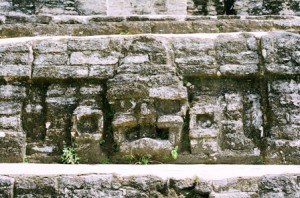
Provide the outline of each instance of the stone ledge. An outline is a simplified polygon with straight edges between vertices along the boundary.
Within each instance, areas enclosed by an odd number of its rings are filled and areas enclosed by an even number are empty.
[[[203,164],[199,165],[176,165],[172,164],[156,165],[126,165],[122,164],[118,165],[117,164],[97,165],[75,165],[53,164],[42,164],[20,163],[0,163],[0,175],[12,176],[16,176],[20,175],[25,176],[46,176],[69,175],[107,174],[115,174],[123,177],[136,176],[152,176],[159,177],[163,179],[173,178],[174,179],[184,179],[197,177],[204,180],[218,180],[243,177],[243,178],[260,177],[267,175],[283,175],[288,174],[300,176],[300,165],[226,165],[222,164],[214,165],[207,165]]]
[[[89,16],[69,16],[71,15],[55,16],[48,15],[42,16],[34,16],[26,15],[21,18],[17,16],[4,16],[0,17],[0,38],[5,38],[29,36],[57,36],[61,35],[80,36],[105,35],[118,34],[179,34],[202,33],[214,33],[235,32],[268,31],[281,30],[293,32],[300,32],[300,18],[297,16],[235,16],[234,18],[230,16],[172,16],[168,15],[158,16],[138,16],[116,17],[101,16],[97,15]]]
[[[178,197],[184,198],[195,197],[205,197],[209,198],[244,197],[250,198],[267,197],[299,197],[300,192],[299,181],[300,170],[299,166],[239,165],[147,165],[143,166],[137,165],[66,165],[14,164],[0,164],[0,196],[7,197],[27,197],[33,195],[39,197],[105,197],[120,198],[143,197],[148,198],[157,197],[161,198]]]

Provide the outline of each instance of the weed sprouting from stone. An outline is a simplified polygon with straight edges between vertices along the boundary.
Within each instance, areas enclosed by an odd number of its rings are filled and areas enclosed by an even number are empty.
[[[63,153],[61,157],[62,162],[65,164],[79,164],[79,162],[80,158],[79,158],[77,153],[77,149],[73,147],[67,147],[63,149]]]

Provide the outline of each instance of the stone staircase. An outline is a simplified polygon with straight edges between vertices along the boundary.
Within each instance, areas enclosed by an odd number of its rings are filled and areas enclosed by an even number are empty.
[[[300,55],[300,0],[280,1],[239,0],[233,1],[167,0],[72,0],[0,0],[0,163],[28,162],[33,163],[61,163],[63,153],[70,148],[77,151],[71,154],[78,156],[83,164],[113,163],[142,164],[300,164],[300,128],[300,81],[299,77]],[[114,176],[110,173],[121,174],[115,164],[109,171],[110,175],[101,175],[104,165],[80,167],[90,169],[81,179],[80,172],[41,174],[24,170],[24,174],[6,171],[10,164],[3,164],[0,173],[0,197],[52,197],[300,197],[299,172],[296,166],[277,166],[261,166],[231,166],[237,169],[254,172],[259,167],[261,174],[245,175],[241,171],[230,180],[228,175],[224,178],[211,178],[201,177],[201,170],[214,174],[216,167],[226,170],[226,166],[219,165],[203,166],[199,165],[175,166],[177,171],[188,171],[194,167],[197,173],[178,179],[171,179],[173,172],[168,173],[168,179],[161,179],[163,173],[153,172],[152,176],[139,176],[129,173],[136,179]],[[21,170],[28,168],[51,169],[51,165],[19,164],[13,166]],[[168,165],[153,165],[164,171]],[[146,165],[141,171],[148,174]],[[266,170],[275,168],[273,173]],[[100,182],[102,187],[94,186]]]

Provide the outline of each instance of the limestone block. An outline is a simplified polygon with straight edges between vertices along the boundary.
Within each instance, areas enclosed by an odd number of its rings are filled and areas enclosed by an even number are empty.
[[[14,178],[6,177],[8,176],[1,176],[0,179],[0,196],[5,197],[13,197],[13,192],[14,180],[15,182]]]
[[[231,74],[236,76],[240,76],[258,73],[258,63],[259,65],[258,48],[256,38],[250,34],[238,34],[240,35],[229,36],[231,35],[222,36],[218,36],[216,40],[216,55],[217,61],[219,65],[219,70],[221,74]]]
[[[9,130],[15,132],[21,132],[23,131],[21,121],[21,114],[22,102],[25,97],[25,87],[9,85],[1,85],[0,88],[0,130]]]
[[[32,48],[35,52],[36,53],[40,54],[57,53],[62,53],[66,52],[68,47],[67,44],[67,40],[65,39],[57,39],[53,38],[55,39],[46,39],[39,41],[35,42]]]
[[[299,188],[297,183],[296,177],[291,176],[287,175],[282,175],[278,176],[274,175],[275,176],[269,175],[271,176],[264,176],[259,183],[259,193],[260,197],[275,197],[273,196],[280,197],[295,197],[299,196]]]
[[[211,193],[209,197],[216,198],[245,198],[258,197],[258,194],[255,192],[230,192],[214,193],[215,192]]]
[[[15,132],[5,131],[1,130],[0,135],[0,146],[1,144],[0,150],[0,154],[1,162],[13,163],[18,162],[22,162],[24,157],[25,157],[25,149],[26,139],[25,135],[21,132]]]
[[[44,141],[39,140],[33,141],[29,136],[26,146],[26,156],[29,162],[32,163],[51,163],[56,162],[59,160],[58,157],[53,155],[53,153],[55,153],[57,148],[52,144]]]
[[[19,100],[25,98],[26,94],[25,91],[25,87],[10,85],[0,85],[0,99],[5,100]]]
[[[217,73],[218,66],[216,58],[216,52],[214,48],[214,40],[210,38],[176,38],[176,43],[175,40],[173,46],[175,54],[175,62],[178,67],[181,74],[185,76],[208,75],[212,75]]]
[[[114,182],[116,184],[120,182],[118,181],[113,182],[114,178],[113,176],[108,174],[106,175],[99,175],[93,174],[95,175],[79,176],[74,177],[72,176],[62,176],[58,178],[57,183],[58,181],[59,196],[64,197],[72,197],[76,196],[80,197],[84,197],[88,196],[95,197],[99,196],[104,197],[122,197],[122,190],[120,189],[112,189],[112,186]]]
[[[13,78],[28,77],[28,79],[31,75],[31,66],[27,65],[8,65],[4,64],[6,65],[0,65],[0,77],[15,77]]]
[[[110,39],[106,38],[77,38],[75,39],[70,39],[68,42],[68,50],[73,51],[94,51],[107,52],[111,52],[113,48],[114,49],[118,49],[119,48],[118,44],[120,44],[118,40],[117,39],[109,38]]]
[[[294,163],[298,161],[299,151],[299,140],[300,136],[299,132],[300,126],[300,118],[299,103],[300,99],[299,90],[300,86],[298,81],[292,80],[275,80],[269,83],[269,94],[271,117],[271,125],[268,151],[270,160],[278,161],[283,163],[294,162]]]
[[[114,56],[104,56],[101,54],[97,52],[72,52],[70,58],[70,64],[73,65],[114,65],[118,63],[118,58]]]
[[[29,197],[33,195],[39,197],[46,197],[57,196],[56,181],[57,180],[53,177],[36,177],[32,176],[34,177],[20,177],[15,180],[15,185],[16,189],[14,192],[14,196],[17,197]]]
[[[113,1],[108,1],[107,4],[107,13],[109,16],[130,15],[148,15],[152,14],[177,15],[184,15],[188,12],[186,10],[187,5],[187,1],[177,0],[147,0],[142,2],[138,0],[117,0]]]
[[[282,75],[285,74],[295,74],[295,75],[300,73],[299,67],[300,63],[300,38],[299,34],[274,32],[262,37],[262,54],[264,58],[265,62],[266,71],[272,74]]]
[[[83,78],[88,78],[89,74],[89,68],[85,66],[39,66],[41,67],[36,67],[33,69],[33,73],[32,77],[35,79],[42,78],[54,79],[58,79]]]
[[[115,65],[104,66],[102,65],[93,65],[89,67],[89,75],[88,73],[89,78],[104,79],[108,79],[113,77],[115,72]]]
[[[77,9],[80,14],[83,15],[106,15],[106,1],[104,0],[78,0],[78,5]]]
[[[116,68],[118,64],[120,55],[120,44],[118,39],[109,38],[99,38],[95,39],[76,39],[68,41],[68,50],[71,51],[70,59],[70,63],[73,68],[73,65],[84,66],[88,66],[89,70],[88,77],[98,79],[107,79],[113,76]]]
[[[126,55],[123,60],[119,61],[123,64],[127,62],[127,64],[134,63],[137,61],[143,63],[148,61],[146,60],[150,60],[150,62],[154,64],[158,64],[162,65],[170,63],[170,56],[168,50],[167,52],[168,47],[169,47],[167,42],[165,40],[149,36],[137,36],[139,37],[135,37],[127,38],[124,42],[123,46],[123,50],[122,52]]]
[[[45,66],[65,65],[67,65],[68,61],[68,55],[65,53],[57,54],[53,54],[50,53],[46,54],[39,54],[35,56],[35,58],[34,63],[36,67]]]

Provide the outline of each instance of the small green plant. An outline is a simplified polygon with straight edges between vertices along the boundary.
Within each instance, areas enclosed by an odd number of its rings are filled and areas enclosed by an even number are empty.
[[[174,160],[176,160],[178,157],[178,146],[175,146],[171,151],[171,155]]]
[[[120,149],[118,145],[117,144],[113,144],[112,149],[113,152],[119,152]]]
[[[142,156],[139,160],[140,161],[136,163],[139,164],[145,165],[149,164],[150,160],[151,162],[151,157],[146,155]]]
[[[100,139],[99,141],[99,145],[101,145],[101,146],[105,144],[105,140],[104,139]]]
[[[77,149],[73,147],[67,147],[63,149],[63,153],[61,157],[62,162],[65,164],[78,164],[80,159],[78,156],[77,151]]]
[[[26,155],[23,159],[23,163],[29,163],[29,161]]]
[[[100,164],[111,164],[110,160],[108,159],[102,159],[101,161],[100,159]]]
[[[119,34],[122,35],[126,35],[130,34],[130,32],[126,30],[123,30],[122,32],[121,30]]]

